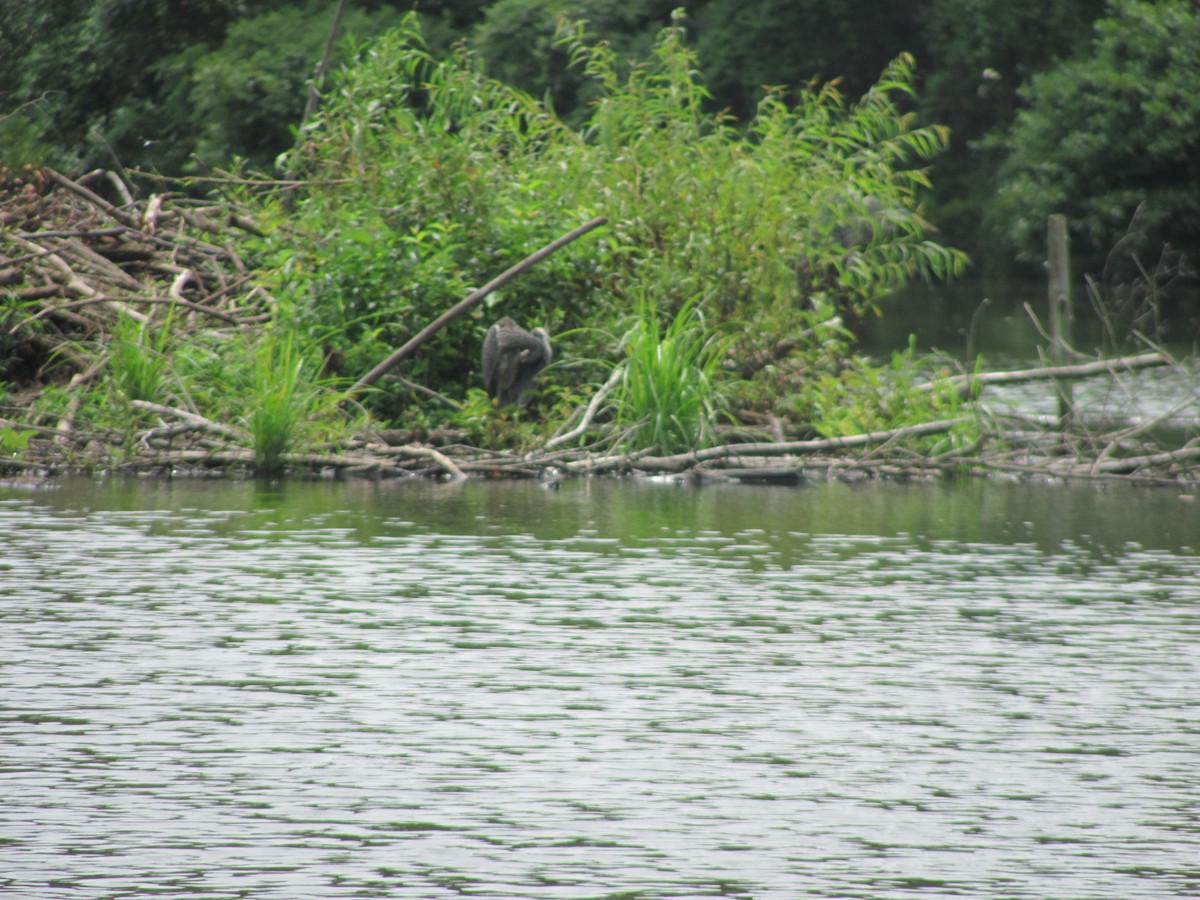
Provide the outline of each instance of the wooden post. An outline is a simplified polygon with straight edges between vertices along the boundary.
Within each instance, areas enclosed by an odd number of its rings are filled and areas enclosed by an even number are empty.
[[[1070,267],[1069,246],[1066,217],[1060,214],[1052,214],[1048,220],[1048,256],[1050,327],[1051,344],[1050,359],[1052,366],[1062,366],[1068,364],[1073,341],[1073,321],[1070,291]],[[1073,409],[1073,394],[1072,381],[1065,379],[1055,379],[1060,423],[1065,426],[1069,423]]]

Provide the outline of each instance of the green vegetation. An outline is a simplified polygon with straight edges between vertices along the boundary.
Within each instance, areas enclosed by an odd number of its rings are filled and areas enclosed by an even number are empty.
[[[171,339],[171,316],[167,316],[164,322],[157,326],[123,314],[118,319],[113,329],[107,371],[116,392],[126,400],[158,401],[167,394],[166,380],[170,367],[169,346]]]
[[[1192,146],[1196,118],[1185,113],[1200,87],[1190,45],[1200,12],[1186,0],[1157,4],[1110,0],[974,0],[937,0],[883,7],[869,0],[491,0],[422,0],[423,32],[439,59],[461,40],[471,47],[486,74],[551,103],[555,115],[574,126],[587,119],[597,88],[579,69],[566,66],[570,53],[555,37],[560,14],[587,22],[590,34],[608,44],[623,70],[647,54],[677,5],[712,92],[708,110],[728,110],[740,125],[754,117],[771,84],[791,103],[812,83],[836,80],[846,97],[861,96],[894,58],[910,52],[922,67],[920,98],[912,106],[921,125],[949,124],[953,138],[940,158],[927,212],[950,244],[968,248],[984,269],[1005,268],[1015,249],[1027,250],[1036,227],[1012,223],[1012,218],[1036,219],[1033,211],[1017,204],[1043,149],[1056,161],[1060,147],[1109,163],[1098,175],[1102,187],[1120,171],[1127,197],[1105,187],[1105,200],[1088,205],[1091,184],[1076,170],[1053,161],[1035,176],[1044,196],[1059,197],[1084,221],[1079,230],[1105,252],[1121,238],[1137,204],[1156,193],[1147,210],[1148,237],[1195,252],[1193,202],[1181,222],[1158,185],[1182,198],[1196,197],[1171,145]],[[99,166],[158,171],[170,176],[205,173],[241,158],[263,168],[292,146],[314,68],[331,25],[335,3],[320,0],[58,0],[50,4],[5,0],[0,18],[0,142],[7,167],[43,162],[75,174]],[[334,64],[352,60],[356,45],[398,24],[415,0],[350,0]],[[1018,111],[1025,109],[1055,131],[1029,123],[1013,128]],[[997,203],[1001,166],[1011,159],[1003,177],[1008,203]],[[1134,100],[1142,89],[1156,95],[1143,111]]]
[[[704,326],[703,318],[694,302],[685,303],[664,328],[656,303],[643,298],[639,302],[638,321],[623,340],[625,356],[616,407],[616,421],[624,430],[624,440],[632,449],[655,448],[659,453],[668,454],[701,448],[715,442],[717,418],[723,399],[720,385],[722,348],[716,336]]]
[[[53,364],[42,351],[25,353],[29,366],[93,364],[103,376],[93,384],[46,389],[38,403],[42,417],[63,416],[100,433],[132,434],[151,425],[154,404],[244,433],[260,470],[277,471],[294,451],[342,444],[367,420],[424,435],[448,428],[481,445],[527,449],[566,429],[618,367],[623,375],[574,445],[603,443],[667,454],[699,449],[767,422],[790,437],[841,437],[959,416],[959,394],[927,387],[939,366],[907,349],[880,365],[854,352],[855,325],[897,287],[962,275],[967,256],[939,238],[927,215],[931,167],[951,146],[948,128],[921,119],[915,59],[903,51],[887,59],[851,98],[833,81],[744,88],[736,104],[723,104],[704,79],[706,46],[717,59],[721,92],[748,43],[713,44],[730,26],[724,4],[704,4],[649,36],[663,11],[651,0],[615,10],[598,1],[586,5],[603,24],[629,30],[622,46],[596,39],[591,25],[559,19],[547,35],[546,6],[508,0],[487,7],[475,43],[429,45],[420,20],[371,3],[352,22],[361,37],[342,43],[342,66],[310,121],[298,126],[305,86],[297,61],[318,56],[328,4],[266,4],[249,17],[216,3],[226,22],[180,54],[146,61],[154,89],[114,77],[102,131],[109,150],[120,157],[167,96],[177,98],[175,150],[227,157],[231,175],[218,183],[219,199],[259,223],[238,239],[246,275],[268,292],[261,317],[228,316],[238,328],[203,320],[204,310],[156,305],[147,318],[115,314],[103,338],[61,343]],[[1155,84],[1142,93],[1166,117],[1184,92],[1193,51],[1156,45],[1166,29],[1183,34],[1199,20],[1178,2],[1155,7],[1124,1],[1099,28],[1094,61],[1065,65],[1031,82],[1030,109],[1018,115],[1005,180],[1007,203],[1029,210],[1066,178],[1111,166],[1110,156],[1089,157],[1102,138],[1071,142],[1083,125],[1055,131],[1048,104],[1076,89],[1080,111],[1096,113],[1080,86],[1122,66]],[[479,390],[478,351],[486,328],[503,314],[556,335],[557,353],[529,409],[497,411]],[[346,388],[456,302],[539,247],[598,215],[608,224],[541,262],[443,330],[396,374],[349,398]],[[23,154],[44,152],[50,99],[42,98],[0,124]],[[543,35],[525,70],[497,79],[503,35],[520,25]],[[1123,186],[1078,219],[1098,239],[1139,191]],[[1158,164],[1180,165],[1190,123],[1170,120],[1176,127],[1138,177],[1150,178]],[[116,45],[125,28],[109,6],[75,1]],[[1129,109],[1113,100],[1093,127],[1130,131]],[[742,38],[767,33],[777,7],[756,3]],[[11,21],[9,39],[58,15],[29,9]],[[182,3],[155,28],[202,16],[201,3]],[[941,3],[933,3],[945,45],[962,40]],[[296,40],[286,53],[269,53],[270,39],[291,22]],[[973,439],[972,425],[919,446],[956,446]],[[60,51],[79,37],[78,23],[55,19]],[[0,318],[19,322],[25,310],[14,294]],[[1066,33],[1084,20],[1075,6],[1055,27]],[[288,180],[274,184],[252,172],[270,164]],[[1029,241],[1015,212],[1007,220],[1017,241]],[[27,57],[44,68],[43,51],[26,41]],[[564,80],[533,92],[559,66]],[[862,40],[866,57],[887,43]],[[31,343],[44,318],[22,332]],[[212,181],[182,185],[198,195]],[[181,274],[171,296],[189,288]]]
[[[582,25],[563,26],[556,42],[595,98],[585,119],[573,128],[541,100],[487,75],[464,46],[439,59],[426,47],[416,17],[360,46],[281,165],[300,183],[273,193],[227,185],[265,230],[242,241],[272,299],[270,327],[226,333],[177,328],[178,312],[145,321],[121,314],[103,353],[107,387],[79,414],[93,426],[128,434],[152,403],[173,406],[203,420],[244,424],[260,470],[276,470],[291,450],[344,435],[351,417],[342,389],[454,303],[549,240],[601,214],[608,226],[546,259],[441,333],[406,365],[402,379],[385,379],[360,397],[378,421],[425,429],[465,424],[473,438],[494,446],[523,445],[565,423],[617,365],[624,371],[611,408],[602,409],[595,425],[626,446],[668,453],[710,445],[735,413],[756,407],[785,418],[795,433],[842,433],[856,383],[878,392],[879,373],[853,352],[847,323],[873,310],[884,293],[917,279],[945,279],[963,272],[965,255],[930,239],[920,200],[930,184],[922,165],[946,147],[946,129],[919,126],[900,104],[913,97],[913,61],[901,54],[856,103],[829,84],[768,91],[744,125],[713,111],[698,59],[678,24],[663,30],[647,59],[629,66],[607,44],[590,42]],[[478,393],[478,349],[487,326],[504,314],[559,335],[559,362],[544,373],[535,406],[519,414],[496,413]],[[873,401],[872,428],[913,421],[914,404]]]
[[[251,433],[256,465],[260,471],[275,471],[281,468],[285,452],[293,448],[297,432],[330,411],[337,397],[324,392],[312,377],[313,367],[300,350],[292,333],[280,336],[268,332],[254,350],[252,377],[246,388],[247,424]]]
[[[477,353],[485,329],[501,312],[572,335],[565,355],[575,360],[612,358],[602,336],[623,331],[621,322],[645,298],[630,354],[658,336],[645,311],[652,307],[677,324],[666,331],[673,343],[692,333],[692,313],[701,313],[709,333],[739,361],[761,354],[782,335],[802,333],[820,337],[797,345],[797,355],[816,355],[801,366],[840,363],[848,348],[846,332],[836,329],[836,317],[862,315],[887,291],[917,278],[951,278],[965,267],[963,255],[929,240],[917,193],[929,183],[917,164],[944,147],[945,129],[915,127],[893,98],[911,93],[912,62],[901,56],[859,102],[850,105],[832,86],[808,89],[796,105],[772,91],[745,130],[707,109],[708,94],[697,76],[698,62],[678,27],[665,30],[650,59],[627,70],[604,45],[588,45],[580,29],[566,30],[559,40],[593,85],[598,97],[583,127],[574,130],[533,97],[486,76],[465,50],[436,61],[412,24],[365,47],[286,164],[308,182],[304,195],[273,214],[293,227],[276,230],[262,250],[283,321],[295,325],[306,340],[336,348],[347,376],[356,378],[394,347],[473,289],[550,239],[599,214],[610,220],[599,239],[572,245],[513,283],[469,318],[450,327],[414,364],[406,376],[461,401],[477,380]],[[399,416],[419,400],[395,384],[377,391],[370,404],[381,414]],[[543,380],[551,386],[582,374],[559,367]],[[710,413],[693,420],[711,435]]]
[[[1114,0],[1109,17],[1099,20],[1091,51],[1032,79],[1024,93],[1027,102],[1006,141],[1007,157],[1000,176],[1001,202],[992,212],[996,228],[1006,227],[1014,244],[1030,260],[1040,260],[1044,252],[1045,220],[1050,213],[1066,213],[1079,240],[1077,248],[1093,258],[1106,255],[1141,206],[1138,223],[1153,258],[1166,240],[1200,258],[1200,155],[1195,151],[1200,142],[1200,14],[1191,0],[1165,0],[1156,3]]]

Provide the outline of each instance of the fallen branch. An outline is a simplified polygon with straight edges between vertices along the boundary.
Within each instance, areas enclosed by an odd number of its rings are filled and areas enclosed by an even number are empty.
[[[606,218],[600,217],[590,221],[557,239],[519,262],[441,315],[399,349],[361,378],[348,391],[354,393],[372,384],[402,361],[412,355],[443,327],[461,316],[480,302],[489,294],[559,249],[607,222]]]
[[[843,437],[770,443],[757,443],[724,445],[686,453],[660,457],[641,457],[631,464],[634,468],[645,471],[673,472],[700,463],[734,456],[780,456],[799,455],[865,447],[910,437],[919,437],[945,432],[963,420],[956,418]]]
[[[165,417],[176,418],[193,426],[197,429],[222,436],[240,443],[247,441],[249,436],[244,432],[234,427],[215,422],[197,414],[185,410],[141,400],[133,400],[130,405],[136,409],[152,412]]]
[[[58,276],[55,280],[63,284],[64,288],[74,294],[89,298],[94,298],[111,306],[129,315],[138,321],[144,323],[149,321],[148,317],[116,300],[104,297],[101,293],[81,278],[61,256],[53,252],[45,255],[44,260],[49,263]],[[6,237],[12,242],[28,250],[38,249],[36,245],[10,234]]]
[[[123,211],[87,188],[51,169],[45,169],[46,175],[57,184],[78,195],[107,214],[111,218],[133,230],[140,231],[138,218]]]
[[[201,313],[209,315],[231,324],[238,325],[241,320],[224,312],[176,297],[125,297],[123,302],[130,303],[177,305]],[[47,316],[76,308],[97,304],[111,302],[111,298],[100,295],[44,308],[37,313],[21,321],[9,329],[9,334],[15,334],[23,327]]]
[[[1200,447],[1193,446],[1165,452],[1118,458],[1103,459],[1093,464],[1073,467],[1090,472],[1119,473],[1133,473],[1146,468],[1168,466],[1200,460]]]
[[[579,425],[570,431],[552,438],[546,442],[543,449],[549,450],[561,444],[566,443],[584,434],[597,413],[603,401],[620,380],[624,372],[624,366],[616,366],[605,383],[596,393],[586,407],[583,416]]]
[[[376,451],[382,456],[401,456],[409,458],[422,458],[431,460],[457,480],[466,477],[461,467],[435,448],[412,445],[405,445],[400,447],[386,447]]]
[[[1171,359],[1158,351],[1131,356],[1072,365],[1042,367],[1030,369],[959,375],[942,381],[919,385],[918,389],[928,392],[950,387],[962,398],[970,397],[984,386],[1008,384],[1042,380],[1086,378],[1104,374],[1115,374],[1147,368],[1170,365]]]

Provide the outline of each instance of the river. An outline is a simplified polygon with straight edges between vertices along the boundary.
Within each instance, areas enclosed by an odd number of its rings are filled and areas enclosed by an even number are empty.
[[[0,894],[17,898],[508,898],[1154,898],[1200,894],[1200,508],[1173,490],[971,481],[954,484],[813,484],[802,488],[698,487],[619,479],[565,481],[559,489],[510,481],[285,484],[78,479],[51,490],[0,488]]]

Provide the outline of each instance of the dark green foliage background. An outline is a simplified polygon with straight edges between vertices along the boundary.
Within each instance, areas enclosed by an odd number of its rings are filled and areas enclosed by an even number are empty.
[[[623,58],[644,58],[675,5],[685,9],[689,41],[697,48],[714,106],[747,121],[768,85],[792,86],[833,79],[852,98],[866,90],[899,52],[914,53],[921,79],[915,104],[919,124],[948,124],[952,143],[934,167],[927,213],[947,242],[969,250],[986,273],[1017,258],[1040,258],[1040,226],[1049,205],[1071,216],[1085,264],[1094,263],[1122,236],[1140,202],[1148,201],[1140,222],[1149,245],[1170,242],[1195,258],[1200,242],[1200,194],[1193,150],[1200,145],[1200,118],[1192,110],[1200,90],[1196,35],[1200,9],[1194,0],[1142,3],[1125,0],[1071,0],[1050,4],[1028,0],[931,0],[886,4],[857,0],[549,0],[431,2],[351,0],[344,32],[360,40],[381,33],[417,4],[432,53],[441,54],[457,41],[467,40],[490,75],[549,101],[566,123],[582,123],[595,92],[552,39],[560,13],[581,18]],[[174,175],[202,173],[238,157],[265,169],[292,144],[310,78],[329,28],[335,0],[0,0],[0,164],[46,162],[70,172],[117,164]],[[350,42],[342,42],[339,60],[350,58]]]

